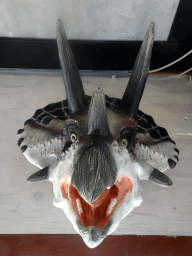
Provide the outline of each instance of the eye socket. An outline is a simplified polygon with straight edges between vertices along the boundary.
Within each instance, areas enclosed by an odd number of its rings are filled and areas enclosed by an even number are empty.
[[[128,145],[128,140],[124,138],[125,139],[122,139],[123,144],[127,147]]]
[[[71,137],[70,137],[72,142],[76,142],[74,141],[78,138],[77,137],[75,133],[71,133]]]

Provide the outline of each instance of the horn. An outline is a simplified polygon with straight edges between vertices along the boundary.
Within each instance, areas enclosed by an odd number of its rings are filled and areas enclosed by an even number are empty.
[[[81,144],[82,146],[78,152],[76,158],[72,177],[71,181],[72,185],[76,188],[81,196],[86,202],[91,203],[95,202],[102,194],[104,190],[108,187],[112,187],[115,182],[116,178],[116,166],[113,158],[111,154],[110,149],[104,141],[102,137],[106,137],[110,138],[110,133],[107,116],[106,107],[105,96],[103,90],[99,87],[97,87],[93,94],[90,104],[88,112],[87,123],[87,129],[84,138],[81,138]]]
[[[152,49],[155,35],[154,22],[153,24],[152,22],[147,31],[143,42],[136,60],[132,73],[122,99],[122,102],[124,110],[128,112],[132,117],[135,117],[137,113],[139,106],[140,101],[144,90],[150,65]]]
[[[88,114],[87,129],[87,135],[89,135],[93,133],[96,133],[102,136],[108,136],[110,133],[108,121],[107,116],[106,107],[105,96],[102,88],[98,87],[97,87],[93,94],[89,108]]]
[[[68,41],[66,35],[63,24],[61,20],[58,20],[57,25],[57,41],[59,56],[65,87],[66,92],[69,111],[72,114],[82,112],[86,105],[86,102],[85,95],[82,82],[76,63],[73,55]]]
[[[28,178],[27,181],[33,182],[46,181],[47,181],[49,176],[49,170],[48,172],[49,168],[49,167],[50,166],[46,167],[35,173]]]
[[[151,173],[148,180],[149,180],[158,185],[167,187],[172,185],[173,183],[171,179],[163,173],[158,170],[155,167],[154,169]]]

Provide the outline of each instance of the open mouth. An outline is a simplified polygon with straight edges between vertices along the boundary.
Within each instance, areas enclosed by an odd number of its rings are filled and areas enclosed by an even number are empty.
[[[122,203],[124,201],[125,197],[129,197],[131,193],[133,188],[133,184],[132,180],[129,176],[125,175],[117,180],[114,185],[110,189],[106,188],[98,199],[92,203],[87,203],[79,194],[78,190],[70,183],[64,181],[60,184],[60,188],[62,193],[63,198],[67,199],[81,222],[82,226],[85,228],[92,226],[100,229],[105,227],[116,210]]]

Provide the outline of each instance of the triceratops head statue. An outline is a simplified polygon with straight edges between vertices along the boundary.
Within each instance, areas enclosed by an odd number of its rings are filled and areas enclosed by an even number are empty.
[[[149,180],[161,186],[170,186],[173,182],[162,172],[170,168],[174,168],[178,160],[179,151],[165,129],[156,125],[152,117],[142,112],[138,109],[145,85],[149,69],[154,36],[154,23],[150,25],[147,31],[126,89],[122,99],[111,98],[105,95],[102,89],[97,87],[92,97],[85,95],[81,79],[61,21],[59,19],[57,27],[57,42],[67,99],[61,102],[51,104],[36,111],[33,117],[25,122],[24,128],[18,131],[19,137],[18,144],[26,158],[33,164],[42,169],[30,176],[28,180],[32,182],[44,181],[48,180],[53,182],[54,197],[54,206],[62,208],[76,230],[82,237],[87,246],[91,248],[98,246],[104,238],[116,230],[122,219],[128,215],[135,207],[140,205],[142,201],[141,190],[141,180]]]

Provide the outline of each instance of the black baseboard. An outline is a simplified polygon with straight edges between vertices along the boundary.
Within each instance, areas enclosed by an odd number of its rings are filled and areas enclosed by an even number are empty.
[[[141,45],[141,41],[92,41],[70,40],[70,44],[76,60],[79,70],[132,70],[135,61]],[[60,69],[60,66],[57,49],[56,40],[50,39],[33,39],[11,38],[0,38],[0,68],[16,68],[39,69]],[[155,69],[165,65],[175,60],[183,55],[192,48],[190,43],[178,43],[162,41],[155,41],[153,49],[151,64],[151,69]],[[182,71],[190,68],[191,56],[189,55],[188,57],[174,65],[166,69],[170,71]]]

